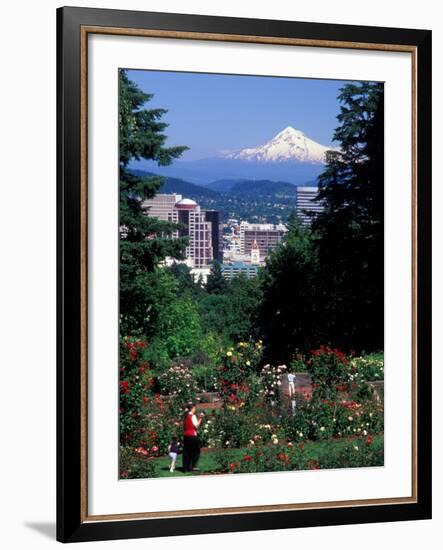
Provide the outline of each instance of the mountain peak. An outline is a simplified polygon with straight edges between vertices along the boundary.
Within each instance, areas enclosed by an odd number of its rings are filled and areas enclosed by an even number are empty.
[[[297,135],[304,136],[304,134],[302,131],[298,130],[291,126],[288,126],[285,128],[276,135],[275,137],[290,135]]]
[[[290,126],[287,126],[268,142],[260,146],[253,148],[247,148],[232,152],[225,153],[224,157],[232,159],[271,162],[277,162],[292,161],[315,164],[321,164],[325,163],[325,153],[332,148],[320,144],[307,137],[303,132]]]

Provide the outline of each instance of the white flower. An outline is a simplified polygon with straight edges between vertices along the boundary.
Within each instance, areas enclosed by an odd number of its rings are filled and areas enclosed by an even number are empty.
[[[363,435],[366,436],[367,435],[367,431],[365,430],[363,430]]]
[[[359,447],[358,446],[354,446],[354,450],[358,451],[359,449]]]
[[[321,426],[323,427],[320,427],[320,431],[323,431],[321,432],[325,431],[325,427]]]
[[[298,433],[299,437],[303,437],[303,433],[301,432]]]
[[[275,444],[279,444],[277,443],[279,442],[277,438],[276,438],[271,441]]]
[[[348,418],[349,421],[352,421],[353,419],[352,415],[351,417],[350,415]]]

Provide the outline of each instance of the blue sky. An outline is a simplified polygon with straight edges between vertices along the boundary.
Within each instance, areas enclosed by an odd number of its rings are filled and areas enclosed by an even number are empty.
[[[130,70],[128,74],[129,78],[137,83],[143,91],[154,94],[153,100],[146,105],[151,108],[158,107],[169,109],[163,120],[169,124],[167,145],[186,145],[191,148],[182,156],[183,160],[193,160],[215,156],[221,150],[254,147],[266,142],[285,127],[290,126],[302,131],[310,138],[324,145],[332,145],[333,130],[337,127],[336,117],[339,112],[337,96],[344,81],[288,78],[284,77],[259,77],[194,73]]]

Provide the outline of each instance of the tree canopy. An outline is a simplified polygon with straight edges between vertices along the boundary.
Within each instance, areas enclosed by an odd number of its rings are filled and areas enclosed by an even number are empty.
[[[149,303],[149,286],[156,268],[166,257],[179,258],[183,257],[186,241],[182,239],[173,239],[169,238],[177,226],[146,215],[142,202],[154,197],[165,180],[160,177],[141,177],[132,173],[128,167],[131,160],[148,159],[153,160],[162,165],[169,164],[186,150],[186,146],[172,147],[164,147],[167,137],[164,132],[168,125],[160,120],[167,111],[163,109],[147,109],[146,105],[153,98],[152,94],[145,93],[133,82],[129,79],[125,70],[119,70],[119,101],[120,207],[120,308],[121,331],[123,334],[144,333],[149,332],[150,317],[148,313]]]
[[[323,318],[328,320],[327,332],[334,345],[345,347],[353,346],[357,349],[383,349],[384,263],[383,219],[384,199],[384,119],[383,84],[364,82],[356,84],[347,84],[341,90],[338,98],[342,106],[338,118],[340,124],[333,135],[340,144],[340,151],[330,152],[326,169],[319,179],[320,185],[319,199],[324,201],[325,209],[313,224],[313,230],[317,233],[320,273],[319,285],[324,289],[321,309]]]

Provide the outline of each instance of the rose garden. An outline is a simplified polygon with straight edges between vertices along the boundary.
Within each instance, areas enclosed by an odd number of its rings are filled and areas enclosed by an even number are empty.
[[[122,342],[121,356],[120,409],[121,443],[120,478],[131,478],[184,475],[179,468],[173,474],[169,474],[167,448],[174,434],[181,436],[184,407],[192,400],[205,415],[199,433],[202,449],[199,474],[262,472],[371,466],[383,466],[383,357],[379,354],[358,357],[345,355],[338,350],[323,346],[306,356],[297,354],[289,366],[262,365],[262,342],[240,342],[234,347],[222,349],[202,368],[193,368],[178,362],[160,373],[156,373],[145,359],[149,345],[142,340],[126,338]],[[296,373],[296,392],[292,399],[288,394],[287,375],[288,370]]]

